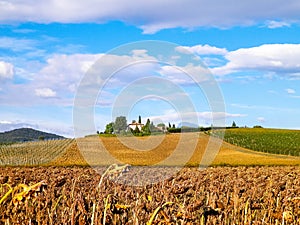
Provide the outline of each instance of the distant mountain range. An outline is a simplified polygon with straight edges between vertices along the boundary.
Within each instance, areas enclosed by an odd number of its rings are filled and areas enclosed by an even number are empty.
[[[44,132],[40,131],[30,128],[19,128],[21,129],[16,129],[11,131],[7,131],[2,133],[0,133],[0,143],[11,143],[16,142],[33,141],[41,139],[46,139],[44,140],[51,139],[62,139],[65,137],[54,134]]]
[[[200,126],[198,125],[193,123],[187,122],[182,122],[178,124],[179,129],[180,128],[184,127],[197,128]]]

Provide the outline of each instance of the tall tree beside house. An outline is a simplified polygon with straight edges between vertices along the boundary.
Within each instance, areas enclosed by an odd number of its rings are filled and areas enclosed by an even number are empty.
[[[133,131],[132,129],[132,133],[135,135],[141,134],[140,133],[140,131],[137,125]]]
[[[117,116],[114,124],[114,128],[113,126],[115,133],[118,133],[125,132],[127,128],[127,120],[125,116],[119,116],[118,118]]]
[[[138,123],[142,124],[141,123],[141,116],[139,114]]]
[[[145,126],[143,126],[142,130],[144,134],[149,135],[151,134],[150,126],[151,124],[150,123],[150,119],[148,118],[146,123]]]

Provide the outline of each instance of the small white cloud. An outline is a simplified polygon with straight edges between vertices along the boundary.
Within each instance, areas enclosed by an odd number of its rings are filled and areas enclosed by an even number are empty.
[[[300,99],[300,96],[294,95],[290,97],[297,99]]]
[[[268,93],[271,94],[275,95],[278,94],[277,91],[273,90],[269,90]]]
[[[267,27],[271,29],[279,28],[284,27],[290,27],[290,23],[289,23],[282,21],[267,21],[266,24]]]
[[[289,88],[285,90],[287,91],[286,92],[289,94],[295,94],[297,92],[293,89]]]
[[[0,80],[3,79],[12,79],[14,74],[14,68],[12,64],[2,61],[0,61]]]
[[[147,50],[143,49],[135,49],[137,50],[132,50],[132,55],[135,57],[140,57],[144,58],[149,57],[147,54]]]
[[[207,45],[208,44],[204,45],[198,45],[190,47],[186,46],[182,46],[176,47],[176,51],[180,52],[185,54],[192,53],[199,55],[223,55],[227,54],[227,50],[224,48],[220,48],[213,46]]]
[[[259,123],[264,123],[266,121],[264,117],[258,117],[257,120]]]
[[[12,124],[12,122],[8,121],[6,121],[2,120],[1,122],[0,120],[0,124]]]
[[[39,89],[35,89],[35,95],[39,97],[46,98],[51,98],[56,97],[56,92],[49,88],[41,88]]]

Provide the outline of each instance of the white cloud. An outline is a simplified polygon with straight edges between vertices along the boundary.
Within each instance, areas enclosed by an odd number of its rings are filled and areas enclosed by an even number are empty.
[[[259,123],[265,123],[266,121],[264,117],[258,117],[257,120]]]
[[[0,120],[0,124],[12,124],[12,122],[10,121],[6,121],[2,120],[1,122]]]
[[[56,97],[56,92],[49,88],[41,88],[39,89],[35,89],[35,95],[39,97],[45,98],[49,98]]]
[[[183,53],[191,53],[199,55],[225,55],[227,52],[228,51],[224,48],[218,48],[214,46],[212,46],[205,44],[207,45],[198,45],[190,47],[186,46],[180,46],[176,48],[177,51]]]
[[[34,82],[37,86],[46,86],[63,90],[66,92],[70,92],[74,93],[81,79],[88,70],[95,62],[99,57],[99,55],[87,54],[75,54],[69,55],[61,54],[59,55],[57,54],[47,60],[47,65],[39,71],[39,75]]]
[[[104,85],[104,81],[111,75],[107,71],[112,71],[117,72],[115,76],[109,79],[108,85],[113,88],[123,87],[124,82],[127,83],[140,77],[145,75],[146,72],[153,72],[153,64],[136,63],[132,65],[132,63],[141,60],[153,60],[155,57],[148,56],[145,50],[140,49],[132,52],[132,55],[112,55],[106,54],[104,59],[102,54],[56,54],[48,58],[45,65],[40,65],[41,69],[37,70],[33,65],[34,71],[29,70],[33,68],[17,68],[18,77],[26,78],[27,82],[23,84],[12,84],[6,85],[4,90],[7,94],[0,99],[3,104],[15,105],[40,104],[46,103],[44,98],[42,103],[40,97],[47,98],[47,102],[56,105],[72,105],[78,87],[83,77],[88,74],[88,84],[91,89],[99,92],[101,85]],[[0,61],[0,79],[11,74],[6,71],[13,71],[11,65]],[[15,92],[16,88],[23,91],[24,95],[19,95],[19,93]],[[131,65],[131,67],[123,67],[125,65]],[[115,71],[110,69],[115,67]],[[6,73],[1,73],[3,70]],[[60,98],[53,98],[58,96]],[[3,66],[6,70],[2,69]],[[11,68],[11,70],[6,69]]]
[[[12,79],[14,75],[14,67],[11,63],[3,62],[5,61],[0,61],[0,80],[3,79]]]
[[[256,47],[248,48],[242,48],[235,51],[228,52],[225,57],[228,62],[226,65],[220,67],[212,68],[211,70],[213,74],[220,75],[224,75],[244,70],[251,70],[267,72],[273,72],[286,75],[290,78],[296,79],[300,79],[300,64],[298,59],[300,58],[300,44],[267,44]]]
[[[282,20],[295,21],[299,20],[300,4],[298,0],[289,0],[288,2],[284,0],[262,1],[256,0],[252,1],[218,0],[180,0],[176,1],[166,0],[140,1],[136,0],[130,1],[113,0],[109,1],[101,0],[93,0],[77,1],[67,0],[57,1],[53,0],[45,1],[23,0],[16,1],[0,0],[0,20],[2,23],[13,22],[25,22],[29,21],[41,23],[59,22],[66,23],[95,22],[106,22],[110,20],[118,20],[141,27],[145,33],[151,33],[156,32],[162,29],[178,27],[189,28],[193,28],[201,26],[224,27],[228,27],[238,25],[242,26],[255,24],[265,20],[272,21],[280,21]],[[279,6],[274,10],[274,6]]]
[[[295,94],[297,92],[293,89],[289,88],[285,90],[287,91],[286,92],[289,94]]]
[[[154,58],[147,55],[146,50],[134,50],[131,55],[89,54],[72,54],[68,55],[64,54],[57,54],[47,60],[47,65],[43,68],[41,70],[35,82],[42,85],[47,84],[53,87],[74,93],[77,89],[77,87],[84,76],[88,74],[91,80],[89,79],[90,85],[99,84],[103,84],[104,80],[114,74],[106,74],[113,68],[115,68],[114,72],[116,72],[116,78],[111,81],[120,85],[121,80],[131,80],[133,75],[136,76],[141,76],[145,70],[153,68],[151,64],[136,63],[130,67],[124,67],[124,65],[129,65],[139,60],[153,60]]]
[[[284,27],[290,27],[291,25],[290,23],[283,21],[279,21],[271,20],[273,21],[268,21],[266,22],[266,26],[271,29],[274,29]]]

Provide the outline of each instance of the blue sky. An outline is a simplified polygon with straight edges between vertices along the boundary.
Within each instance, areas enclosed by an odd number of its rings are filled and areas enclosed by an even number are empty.
[[[234,121],[240,126],[261,125],[265,127],[292,128],[300,129],[300,15],[300,4],[297,0],[251,1],[236,2],[231,0],[223,1],[214,0],[208,1],[152,1],[148,2],[136,1],[96,1],[92,0],[80,1],[44,1],[38,2],[21,0],[16,2],[0,0],[0,131],[21,127],[31,127],[68,136],[73,136],[73,111],[74,101],[82,80],[87,74],[90,68],[105,54],[111,53],[111,63],[117,66],[123,59],[129,63],[136,57],[140,59],[159,58],[148,49],[141,47],[132,50],[126,59],[112,50],[129,43],[148,40],[167,41],[175,44],[180,48],[201,59],[211,73],[222,93],[224,100],[224,111],[212,112],[200,86],[207,81],[189,82],[184,74],[178,73],[165,65],[160,65],[159,71],[154,65],[143,69],[139,76],[129,71],[140,71],[141,68],[124,69],[106,84],[95,103],[95,130],[103,130],[106,123],[110,122],[118,112],[114,108],[120,94],[127,91],[125,86],[141,78],[150,71],[163,74],[166,80],[178,85],[194,105],[194,113],[200,126],[209,126],[213,117],[223,117],[228,126]],[[176,115],[176,109],[167,98],[144,98],[140,91],[140,100],[129,105],[128,121],[135,119],[141,114],[144,121],[148,117],[154,120],[178,124],[182,121]],[[190,71],[199,71],[195,63],[189,67],[188,63],[179,69]],[[177,102],[179,108],[187,109],[185,105]]]

